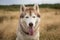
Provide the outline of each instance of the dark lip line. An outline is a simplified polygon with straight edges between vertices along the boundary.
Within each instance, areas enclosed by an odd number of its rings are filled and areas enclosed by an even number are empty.
[[[23,30],[23,28],[21,24],[20,24],[23,32],[27,35],[29,35],[29,33]],[[31,34],[31,36],[32,36],[32,35]]]

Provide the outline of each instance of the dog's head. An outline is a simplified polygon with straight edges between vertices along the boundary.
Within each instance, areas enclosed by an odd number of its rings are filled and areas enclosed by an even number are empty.
[[[20,12],[20,22],[23,27],[23,29],[27,32],[32,35],[33,34],[35,29],[38,27],[40,20],[40,19],[39,6],[38,5],[34,5],[34,7],[26,7],[23,5],[22,7],[21,5]]]

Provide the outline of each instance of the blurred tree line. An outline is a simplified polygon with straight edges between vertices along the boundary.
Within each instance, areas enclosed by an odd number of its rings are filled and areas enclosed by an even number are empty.
[[[12,11],[16,11],[20,10],[20,5],[0,5],[0,9],[2,9]],[[42,8],[51,8],[56,9],[60,9],[60,4],[59,3],[57,4],[40,4],[39,7]],[[35,4],[30,5],[32,4],[29,4],[25,6],[33,6]]]

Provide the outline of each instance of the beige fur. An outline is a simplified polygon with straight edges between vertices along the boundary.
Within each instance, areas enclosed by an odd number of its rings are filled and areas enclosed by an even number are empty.
[[[25,31],[28,32],[29,29],[28,29],[27,25],[25,21],[23,21],[23,16],[25,16],[28,12],[31,17],[32,13],[35,13],[36,16],[38,14],[38,16],[41,14],[39,13],[39,8],[38,5],[35,5],[34,7],[27,7],[25,8],[25,6],[21,6],[21,8],[20,8],[21,10],[20,10],[21,12],[20,12],[20,16],[22,13],[26,13],[21,16],[22,18],[19,18],[19,24],[17,29],[17,37],[16,40],[39,40],[40,32],[39,32],[39,29],[40,27],[39,27],[40,22],[37,21],[37,23],[36,23],[36,27],[34,28],[34,34],[33,35],[27,35],[27,34],[25,34],[22,30],[22,29]],[[20,24],[22,24],[20,25]],[[23,25],[25,25],[23,26]],[[26,26],[24,27],[24,26]],[[22,21],[22,22],[21,22]],[[21,25],[22,25],[22,26]]]

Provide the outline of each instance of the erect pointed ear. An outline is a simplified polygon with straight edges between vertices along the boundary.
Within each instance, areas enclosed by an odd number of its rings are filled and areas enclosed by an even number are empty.
[[[20,11],[23,12],[25,11],[25,5],[21,5],[20,7]]]
[[[38,4],[36,4],[35,3],[34,8],[37,12],[39,12],[39,8]]]

